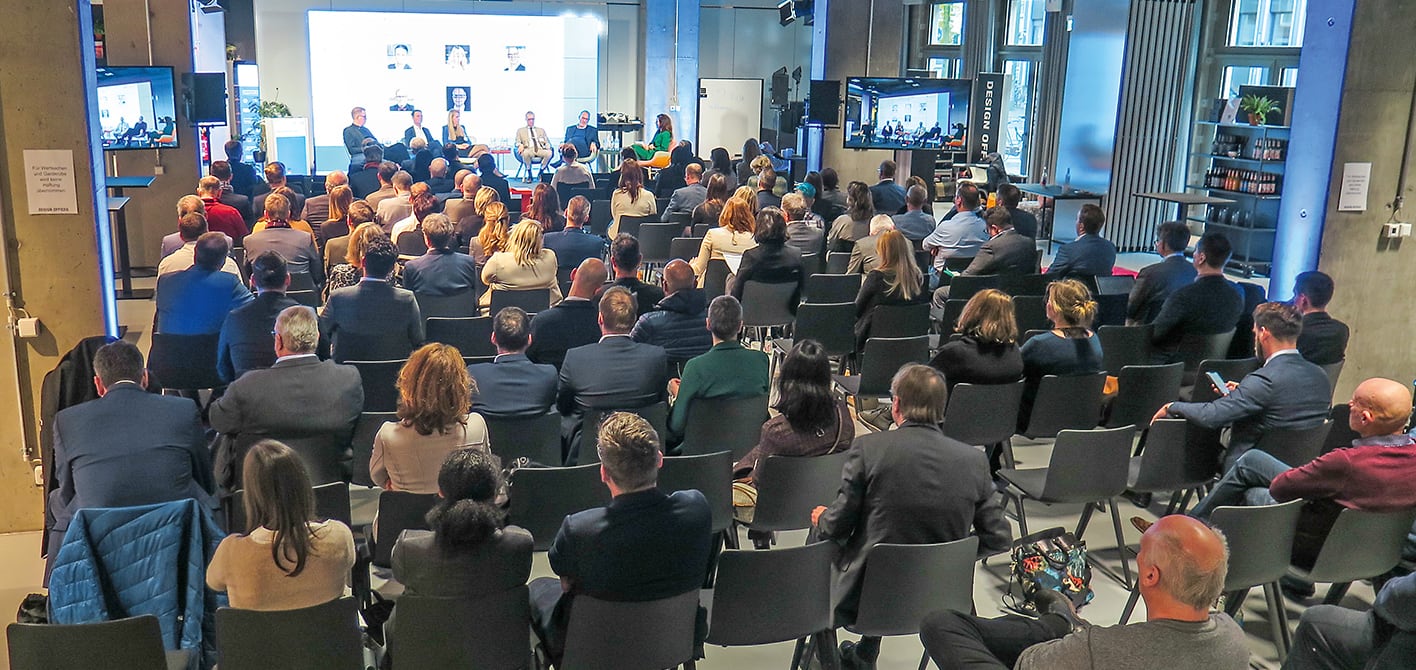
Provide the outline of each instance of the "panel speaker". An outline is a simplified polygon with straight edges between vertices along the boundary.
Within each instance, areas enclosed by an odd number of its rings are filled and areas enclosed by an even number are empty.
[[[807,123],[814,125],[821,125],[832,126],[839,125],[841,100],[840,94],[841,84],[840,80],[810,80],[807,110]]]

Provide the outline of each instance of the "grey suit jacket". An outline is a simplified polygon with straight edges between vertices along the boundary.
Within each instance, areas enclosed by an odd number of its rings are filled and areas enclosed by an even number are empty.
[[[1093,277],[1098,276],[1110,276],[1114,269],[1117,251],[1116,246],[1111,242],[1097,235],[1086,234],[1058,248],[1057,254],[1048,269],[1048,275]]]
[[[879,264],[878,247],[879,236],[873,235],[856,241],[852,249],[850,260],[847,271],[848,274],[865,274],[877,268]]]
[[[668,374],[666,350],[658,346],[635,342],[627,335],[608,337],[599,342],[567,350],[561,369],[557,405],[563,416],[578,416],[588,409],[621,409],[644,407],[665,399]]]
[[[1033,274],[1038,270],[1036,246],[1035,240],[1012,230],[1008,230],[994,237],[980,248],[974,259],[962,274],[969,275],[1010,274]]]
[[[409,595],[451,598],[477,598],[487,596],[525,584],[529,577],[534,541],[529,532],[516,526],[508,526],[467,552],[448,557],[437,547],[434,532],[426,530],[406,530],[401,533],[392,551],[391,563],[395,579],[405,587],[405,593]]]
[[[325,279],[325,270],[320,254],[314,240],[308,233],[288,227],[269,227],[247,236],[244,241],[246,252],[246,269],[249,273],[251,262],[264,251],[271,250],[278,252],[287,262],[287,268],[290,273],[307,272],[317,286],[323,284]]]

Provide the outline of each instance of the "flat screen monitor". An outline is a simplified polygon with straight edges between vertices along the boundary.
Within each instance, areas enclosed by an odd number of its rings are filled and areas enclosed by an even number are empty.
[[[847,78],[845,102],[844,147],[864,149],[936,149],[952,147],[964,148],[973,80],[965,79],[887,78]]]
[[[127,150],[161,148],[177,148],[179,144],[176,122],[173,69],[169,67],[124,67],[110,66],[97,70],[97,98],[103,150]]]

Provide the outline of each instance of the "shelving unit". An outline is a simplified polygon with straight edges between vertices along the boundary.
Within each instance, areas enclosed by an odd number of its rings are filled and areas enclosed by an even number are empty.
[[[1191,160],[1199,161],[1199,169],[1193,172],[1201,177],[1200,182],[1186,187],[1237,201],[1234,205],[1210,207],[1202,216],[1190,216],[1189,221],[1205,224],[1206,230],[1217,230],[1229,237],[1234,249],[1229,266],[1242,271],[1246,277],[1256,273],[1267,275],[1271,267],[1279,206],[1282,195],[1284,170],[1290,131],[1286,126],[1257,126],[1199,121],[1196,147],[1204,148],[1207,142],[1210,150],[1191,152]],[[1253,188],[1224,188],[1205,182],[1205,177],[1238,177],[1237,181],[1253,184]],[[1278,147],[1277,154],[1252,153],[1256,147]],[[1218,153],[1227,143],[1231,150]],[[1256,192],[1263,188],[1272,192]],[[1231,178],[1227,187],[1237,179]]]

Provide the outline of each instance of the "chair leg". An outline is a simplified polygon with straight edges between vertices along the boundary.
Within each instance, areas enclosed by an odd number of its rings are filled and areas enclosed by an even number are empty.
[[[1338,605],[1345,596],[1351,584],[1349,581],[1345,583],[1333,583],[1330,587],[1326,597],[1323,602],[1329,605]]]
[[[919,670],[927,670],[931,659],[930,658],[926,649],[922,654],[919,666]]]
[[[1088,502],[1085,506],[1079,518],[1078,524],[1074,533],[1077,539],[1081,540],[1088,526],[1095,507],[1096,503]]]
[[[1126,586],[1130,587],[1133,586],[1129,564],[1129,556],[1126,549],[1120,514],[1114,498],[1107,499],[1107,501],[1111,514],[1118,547],[1121,557],[1123,572],[1123,576]]]
[[[1127,624],[1140,597],[1140,593],[1138,588],[1133,588],[1131,592],[1126,604],[1123,609],[1118,625],[1123,625]]]
[[[1277,582],[1263,585],[1265,596],[1269,609],[1269,618],[1275,645],[1280,663],[1284,661],[1292,642],[1291,633],[1288,626],[1285,601],[1279,591]]]
[[[1019,524],[1021,536],[1027,536],[1029,533],[1025,514],[1023,497],[1020,495],[1013,497],[1017,510],[1017,517]]]
[[[840,670],[840,660],[837,651],[837,637],[835,629],[831,628],[814,635],[816,643],[816,650],[817,658],[823,670]]]
[[[789,670],[799,670],[804,653],[807,647],[807,638],[799,638],[794,647],[792,662]]]
[[[1180,504],[1183,493],[1177,490],[1173,492],[1164,514],[1166,516],[1176,513],[1176,509]]]

